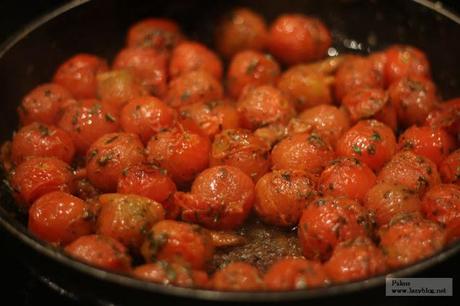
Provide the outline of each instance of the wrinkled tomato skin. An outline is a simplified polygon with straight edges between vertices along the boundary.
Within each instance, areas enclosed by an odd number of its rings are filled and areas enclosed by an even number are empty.
[[[108,133],[112,133],[118,131],[119,127],[119,117],[116,110],[108,104],[95,99],[80,100],[76,103],[68,106],[64,111],[63,115],[58,123],[58,127],[67,132],[73,140],[76,150],[80,154],[85,154],[92,143],[102,136]]]
[[[344,97],[342,101],[342,105],[345,106],[349,113],[352,121],[356,122],[363,119],[368,119],[376,116],[381,113],[389,102],[388,94],[382,89],[378,88],[360,88],[350,92],[346,95]]]
[[[425,124],[434,128],[444,128],[447,132],[453,136],[458,138],[458,132],[460,129],[460,98],[455,98],[436,105],[436,108],[429,113],[426,119]]]
[[[254,207],[257,215],[265,222],[269,224],[287,227],[297,225],[303,210],[307,205],[315,196],[315,184],[311,178],[306,172],[299,170],[277,170],[266,174],[257,182],[255,189],[256,194]]]
[[[311,202],[304,210],[298,225],[298,236],[303,253],[306,259],[325,261],[330,257],[336,245],[340,242],[361,236],[367,236],[371,230],[371,221],[366,210],[357,201],[344,197],[324,197]]]
[[[444,160],[441,164],[440,167],[440,172],[442,180],[445,183],[452,183],[458,185],[460,185],[460,150],[457,149],[457,150],[453,152],[448,156]]]
[[[214,290],[225,291],[256,291],[264,289],[264,284],[258,270],[253,266],[247,263],[241,262],[232,262],[223,268],[219,270],[212,276],[211,281],[211,285]]]
[[[406,77],[417,76],[428,78],[430,78],[430,65],[425,54],[420,50],[412,46],[396,45],[389,48],[385,51],[386,61],[384,69],[386,84],[390,84],[397,81],[402,78]]]
[[[158,260],[164,260],[171,263],[178,263],[190,266],[193,269],[204,269],[213,256],[214,248],[209,233],[204,229],[197,225],[170,220],[164,220],[155,224],[148,233],[146,239],[141,248],[141,252],[146,262],[154,262]]]
[[[69,164],[73,159],[75,152],[75,147],[71,138],[68,133],[58,128],[44,124],[38,123],[33,123],[23,127],[13,136],[13,139],[11,149],[11,160],[17,165],[19,164],[29,157],[55,157]]]
[[[392,157],[395,153],[397,148],[397,144],[395,136],[391,128],[382,123],[375,120],[363,120],[365,121],[360,121],[346,132],[337,142],[336,151],[337,155],[356,158],[364,163],[375,171],[379,171]]]
[[[404,131],[400,136],[398,146],[400,150],[409,150],[418,155],[426,157],[439,166],[442,162],[455,147],[455,139],[441,128],[433,128],[426,126],[421,127],[413,126]]]
[[[34,122],[38,122],[51,125],[56,124],[62,114],[63,108],[67,100],[72,99],[72,95],[67,89],[60,85],[52,83],[43,84],[36,87],[25,96],[22,100],[18,110],[19,119],[22,125],[27,125]]]
[[[164,18],[147,18],[136,23],[131,26],[128,31],[126,41],[126,45],[129,47],[136,47],[151,48],[157,51],[163,52],[172,50],[183,38],[181,31],[177,23],[172,20]]]
[[[264,281],[267,289],[273,291],[284,291],[304,289],[325,286],[329,284],[328,277],[323,267],[320,263],[299,258],[282,258],[270,267],[264,277]]]
[[[390,222],[393,217],[401,213],[411,213],[420,212],[421,204],[418,194],[410,190],[406,187],[402,185],[387,183],[379,183],[369,190],[362,204],[369,210],[377,224],[377,225],[382,226]]]
[[[134,48],[126,48],[121,50],[116,56],[113,63],[114,70],[125,69],[131,70],[136,77],[149,94],[158,97],[163,97],[165,94],[167,89],[168,73],[168,57],[166,53],[149,48],[132,47]]]
[[[338,244],[329,260],[325,263],[324,267],[332,281],[339,283],[354,281],[371,277],[386,272],[386,265],[385,258],[381,250],[375,246],[369,238],[363,237],[358,237],[358,238],[342,242],[343,243]]]
[[[53,82],[62,86],[68,90],[76,99],[87,99],[96,97],[97,85],[96,76],[100,73],[106,72],[109,69],[105,60],[96,56],[88,54],[77,54],[69,59],[59,66],[53,78]]]
[[[88,151],[86,158],[87,163],[86,168],[88,178],[94,186],[105,192],[112,192],[116,190],[118,181],[122,175],[123,171],[131,166],[143,163],[145,160],[144,147],[137,134],[123,133],[110,133],[104,135],[92,144]]]
[[[99,235],[89,235],[85,236],[82,236],[65,247],[65,251],[74,258],[94,266],[111,271],[120,272],[129,272],[131,269],[131,258],[123,244],[112,238]]]
[[[54,191],[73,192],[73,181],[74,177],[70,166],[64,162],[54,157],[31,157],[19,165],[12,173],[10,181],[16,197],[20,204],[28,207],[36,200],[47,193]]]
[[[210,158],[210,166],[225,165],[232,166],[238,168],[251,177],[255,182],[267,172],[269,171],[270,165],[269,155],[270,153],[270,148],[263,140],[256,136],[248,130],[240,129],[227,129],[216,135],[213,142]]]
[[[161,204],[144,197],[132,194],[128,195],[116,194],[103,194],[98,199],[101,204],[101,208],[97,218],[96,232],[101,235],[111,237],[125,245],[128,249],[137,250],[142,244],[146,233],[155,223],[164,219],[165,212]]]
[[[192,185],[190,193],[176,193],[174,197],[175,201],[182,209],[182,220],[189,222],[197,223],[212,229],[229,230],[238,228],[245,220],[249,214],[253,206],[255,195],[254,188],[254,184],[249,176],[237,168],[229,166],[215,166],[207,169],[198,175]]]
[[[41,197],[30,207],[29,212],[28,229],[38,238],[57,245],[65,245],[73,241],[82,236],[91,234],[93,230],[93,223],[89,205],[82,200],[67,193],[59,191],[48,193]]]
[[[161,131],[172,127],[176,121],[177,115],[176,111],[157,98],[153,97],[143,97],[139,98],[136,98],[127,103],[123,108],[120,115],[121,126],[124,131],[130,133],[134,133],[138,135],[144,143],[148,142],[152,136]]]
[[[237,99],[241,96],[245,89],[251,87],[255,87],[263,85],[274,85],[280,74],[280,66],[270,55],[255,51],[250,50],[246,50],[235,55],[230,62],[227,73],[227,90],[230,97]]]
[[[319,192],[325,195],[336,196],[346,196],[362,202],[366,194],[376,183],[376,177],[372,170],[365,164],[354,158],[349,158],[343,157],[332,161],[328,167],[321,173],[318,183],[318,188]]]
[[[445,233],[439,224],[429,220],[424,219],[418,214],[403,214],[395,216],[386,226],[379,228],[380,246],[385,255],[387,266],[391,269],[395,269],[412,264],[434,254],[442,249],[445,243]]]

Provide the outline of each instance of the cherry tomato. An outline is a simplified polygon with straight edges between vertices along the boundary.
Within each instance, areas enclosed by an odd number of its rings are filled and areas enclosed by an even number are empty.
[[[190,222],[197,223],[212,229],[221,229],[225,230],[234,229],[240,226],[248,216],[252,208],[255,196],[254,188],[254,184],[249,176],[237,168],[229,166],[218,166],[207,169],[198,175],[192,185],[190,193],[175,193],[175,201],[182,209],[182,220]]]
[[[281,226],[293,226],[297,224],[303,210],[311,200],[313,200],[316,194],[315,189],[315,184],[306,172],[299,170],[278,170],[265,174],[257,183],[255,189],[256,193],[255,204],[254,208],[257,215],[265,222],[269,224]]]
[[[377,88],[359,88],[348,93],[342,100],[342,105],[344,105],[350,114],[351,121],[358,121],[362,119],[368,119],[380,113],[388,103],[388,94],[381,89]]]
[[[146,239],[141,248],[141,252],[147,262],[155,262],[159,260],[164,260],[168,262],[188,265],[193,269],[203,269],[213,256],[214,248],[209,233],[200,226],[171,220],[164,220],[155,224],[147,234]]]
[[[234,262],[229,264],[223,268],[219,270],[212,276],[211,281],[211,285],[213,289],[221,291],[256,291],[264,289],[264,284],[258,270],[253,266],[247,263],[241,262]]]
[[[438,104],[435,109],[428,114],[425,124],[432,127],[437,128],[443,128],[453,136],[458,138],[458,132],[460,129],[460,98],[456,98],[451,100]]]
[[[386,61],[384,68],[386,83],[390,84],[397,81],[402,78],[407,77],[423,77],[430,78],[430,65],[425,54],[420,50],[412,46],[400,45],[396,45],[389,48],[385,51]]]
[[[66,61],[58,68],[54,75],[53,82],[64,87],[77,99],[87,99],[96,97],[97,85],[96,77],[99,73],[103,73],[109,69],[105,60],[96,56],[88,54],[77,54]]]
[[[182,39],[182,33],[177,23],[169,19],[163,18],[147,18],[134,24],[130,27],[127,35],[126,44],[129,47],[145,47],[152,48],[158,51],[165,51],[172,50]]]
[[[459,185],[460,185],[460,150],[458,149],[452,153],[446,158],[444,160],[441,164],[440,167],[440,171],[441,177],[444,183],[453,183]]]
[[[65,247],[65,251],[71,256],[88,264],[107,270],[119,272],[129,272],[131,269],[131,259],[125,247],[119,242],[112,238],[99,235],[87,235],[79,238],[67,246]]]

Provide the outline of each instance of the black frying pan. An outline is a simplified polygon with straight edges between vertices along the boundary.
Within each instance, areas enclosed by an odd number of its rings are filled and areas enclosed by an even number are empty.
[[[16,108],[22,96],[35,86],[50,79],[56,67],[67,58],[78,52],[94,53],[109,59],[122,47],[126,30],[133,22],[148,16],[163,16],[176,19],[189,36],[211,45],[214,20],[234,6],[243,5],[251,7],[263,14],[270,20],[284,12],[300,12],[318,16],[333,30],[334,46],[340,53],[347,52],[367,53],[394,43],[412,44],[426,51],[432,63],[434,77],[444,98],[460,97],[460,59],[460,18],[426,0],[374,1],[344,0],[340,1],[272,0],[225,1],[207,0],[170,0],[166,1],[102,0],[95,1],[82,0],[71,2],[30,24],[0,47],[0,114],[0,142],[9,138],[17,125]],[[73,298],[105,305],[123,304],[138,305],[190,303],[197,299],[202,304],[218,301],[222,303],[233,302],[283,302],[283,305],[300,300],[321,298],[360,291],[361,300],[369,298],[369,288],[383,286],[386,276],[379,276],[367,280],[324,288],[282,293],[232,293],[169,287],[141,281],[121,275],[100,270],[75,261],[27,233],[23,217],[17,211],[7,191],[3,189],[0,193],[0,224],[8,234],[8,244],[39,278],[50,286]],[[460,250],[460,242],[439,253],[419,263],[393,273],[392,276],[408,276],[440,263]]]

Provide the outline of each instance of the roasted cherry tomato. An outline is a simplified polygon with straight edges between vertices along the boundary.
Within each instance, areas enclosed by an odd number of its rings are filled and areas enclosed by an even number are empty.
[[[384,109],[387,104],[389,104],[388,100],[388,94],[381,89],[377,88],[359,88],[348,93],[342,100],[342,105],[344,105],[350,114],[351,121],[358,121],[362,119],[368,119],[378,114]]]
[[[278,261],[269,268],[264,277],[265,284],[268,290],[277,291],[283,291],[305,289],[325,286],[329,284],[328,277],[323,267],[320,263],[299,258],[283,258]]]
[[[66,88],[76,99],[81,99],[96,98],[97,82],[96,77],[99,73],[103,73],[109,69],[105,60],[96,56],[88,54],[77,54],[66,61],[58,68],[52,81]]]
[[[73,159],[75,152],[75,147],[71,137],[64,131],[55,127],[40,123],[33,123],[23,127],[13,136],[13,139],[11,149],[11,159],[15,164],[19,164],[28,158],[33,156],[38,157],[55,157],[62,160],[67,163],[70,163]]]
[[[62,114],[62,110],[66,103],[66,101],[72,98],[72,96],[68,90],[62,86],[57,84],[50,83],[48,84],[43,84],[35,88],[26,95],[22,100],[18,108],[19,119],[22,125],[27,125],[34,122],[38,122],[46,124],[56,124]]]
[[[138,22],[131,26],[128,32],[126,43],[128,47],[145,47],[152,48],[158,51],[168,51],[173,49],[182,39],[182,33],[177,23],[169,19],[161,18],[148,18]]]
[[[367,211],[360,205],[358,201],[343,197],[325,197],[317,199],[309,204],[304,210],[298,225],[298,236],[303,251],[303,255],[308,259],[319,260],[327,260],[331,255],[336,245],[340,242],[362,236],[367,236],[372,231],[372,224]]]
[[[336,153],[341,156],[353,157],[363,162],[372,169],[377,171],[383,167],[392,157],[395,154],[397,145],[395,136],[392,130],[386,125],[375,120],[366,120],[364,121],[360,121],[350,129],[338,140],[336,148]]]
[[[156,222],[164,219],[165,212],[161,204],[150,199],[140,196],[131,194],[127,195],[117,194],[104,194],[99,197],[99,201],[102,205],[97,220],[97,225],[96,229],[97,233],[106,236],[111,237],[122,243],[130,249],[136,250],[141,246],[148,231]]]
[[[163,97],[166,93],[167,89],[168,67],[168,57],[165,53],[157,51],[151,48],[137,48],[132,48],[123,49],[117,54],[112,67],[117,70],[122,69],[128,69],[132,71],[135,76],[151,96]]]
[[[209,102],[223,98],[223,89],[221,83],[210,74],[209,72],[201,70],[187,71],[171,81],[169,85],[165,100],[171,107],[178,107],[199,102]]]
[[[440,167],[440,171],[441,177],[444,183],[453,183],[459,185],[460,185],[460,150],[458,149],[452,153],[446,158],[444,160],[441,164]]]
[[[85,154],[92,143],[105,134],[116,132],[119,128],[119,120],[117,112],[114,108],[107,104],[95,99],[89,99],[87,100],[82,100],[70,105],[65,109],[58,126],[65,131],[71,136],[77,151],[82,154]]]
[[[394,155],[392,159],[383,167],[378,176],[378,182],[383,182],[399,184],[406,186],[410,190],[415,192],[421,195],[429,188],[440,183],[440,177],[436,165],[430,160],[424,157],[415,154],[409,151],[404,151]]]
[[[213,289],[221,291],[255,291],[264,289],[264,284],[259,272],[255,267],[247,263],[241,262],[234,262],[229,264],[223,268],[219,270],[212,276],[211,281],[211,285]]]
[[[237,8],[228,13],[219,23],[216,29],[215,35],[216,47],[220,54],[227,58],[231,57],[237,53],[246,50],[262,50],[266,47],[268,35],[266,22],[262,16],[247,8]]]
[[[460,129],[460,98],[456,98],[442,103],[438,104],[434,110],[427,116],[425,124],[432,127],[437,128],[443,128],[453,136],[458,138],[458,132]]]
[[[318,184],[318,189],[323,195],[346,196],[360,201],[364,200],[366,194],[376,183],[376,176],[368,166],[355,158],[342,157],[338,159],[331,161],[329,166],[321,173]]]
[[[421,203],[418,194],[402,185],[387,183],[378,183],[368,191],[363,203],[372,215],[378,226],[382,226],[390,222],[391,219],[398,214],[403,213],[419,212]]]
[[[230,96],[236,99],[240,97],[246,87],[253,87],[263,85],[273,85],[277,79],[280,73],[280,68],[278,63],[270,55],[255,51],[247,50],[236,54],[231,61],[227,73],[227,89]]]
[[[303,210],[311,200],[313,200],[316,194],[315,189],[315,184],[307,172],[300,170],[276,170],[266,174],[257,182],[255,192],[256,190],[255,212],[263,221],[269,224],[281,226],[293,226],[297,224]]]
[[[50,243],[61,245],[65,245],[84,235],[91,234],[93,229],[93,217],[89,205],[82,200],[65,192],[55,191],[46,194],[42,196],[30,207],[29,212],[28,229],[37,237]]]
[[[140,164],[145,161],[144,148],[139,138],[136,134],[124,133],[109,133],[101,137],[90,146],[86,158],[86,168],[88,178],[94,186],[105,192],[112,192],[116,190],[118,181],[124,170],[134,165]]]
[[[445,233],[441,226],[432,221],[424,219],[418,214],[401,214],[396,216],[386,225],[379,229],[380,245],[385,256],[388,267],[394,269],[412,264],[434,254],[442,249],[445,243]]]
[[[319,134],[306,132],[291,135],[283,140],[274,147],[272,151],[271,157],[273,168],[277,170],[282,169],[301,169],[315,176],[319,176],[323,170],[335,156],[335,154],[328,142],[323,139]]]
[[[270,147],[263,140],[256,136],[248,130],[242,129],[227,129],[215,136],[210,157],[210,166],[225,165],[232,166],[238,168],[251,177],[255,182],[269,170],[270,166],[269,156],[270,152]]]
[[[188,41],[189,42],[182,42],[174,48],[169,65],[169,75],[174,78],[184,73],[196,70],[205,70],[217,79],[221,79],[223,70],[222,63],[218,56],[216,54],[201,43]]]
[[[385,51],[386,61],[384,68],[385,78],[388,85],[399,80],[400,79],[406,77],[420,76],[430,78],[430,65],[425,54],[420,50],[412,46],[400,45],[396,45],[389,48]]]
[[[206,230],[197,225],[170,220],[164,220],[155,224],[147,234],[145,241],[141,248],[142,255],[147,262],[155,262],[159,260],[163,260],[170,262],[180,263],[189,266],[193,269],[203,269],[211,259],[214,253],[214,249],[210,235]]]
[[[131,259],[125,247],[119,242],[113,238],[99,235],[87,235],[79,238],[67,246],[65,250],[69,255],[79,260],[91,265],[108,270],[119,272],[129,272],[131,269]]]
[[[237,228],[242,224],[251,211],[255,197],[254,184],[249,176],[237,168],[229,166],[217,166],[207,169],[198,175],[192,185],[190,193],[176,193],[174,197],[176,202],[182,209],[182,219],[189,222],[198,223],[206,227],[213,229],[221,229],[225,230]]]
[[[369,238],[365,237],[360,237],[342,242],[336,246],[330,259],[325,263],[324,267],[331,280],[335,282],[345,282],[354,281],[371,277],[386,272],[386,267],[385,258],[381,250],[375,246]]]
[[[28,207],[36,200],[40,197],[50,192],[54,191],[73,192],[73,175],[72,170],[68,164],[54,157],[30,157],[13,170],[10,181],[16,197],[21,204]]]
[[[410,150],[416,154],[428,158],[436,164],[440,165],[442,161],[446,158],[455,147],[455,139],[451,136],[442,128],[434,128],[426,126],[421,127],[413,126],[406,130],[400,136],[398,145],[400,150]]]
[[[320,59],[326,55],[328,49],[331,45],[331,34],[325,25],[318,19],[299,14],[291,14],[289,15],[282,15],[275,20],[270,27],[268,43],[269,50],[284,63],[289,65],[301,63]]]
[[[157,98],[153,97],[141,97],[130,100],[123,108],[120,115],[121,126],[124,131],[137,134],[145,144],[148,142],[152,136],[161,131],[169,128],[173,126],[177,116],[176,111]]]

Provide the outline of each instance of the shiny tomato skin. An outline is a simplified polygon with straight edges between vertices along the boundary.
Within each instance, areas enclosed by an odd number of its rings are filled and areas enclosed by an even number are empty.
[[[264,289],[264,284],[259,272],[255,267],[247,263],[241,262],[232,262],[223,268],[214,273],[211,279],[211,285],[214,290],[223,291],[258,291]]]
[[[38,157],[55,157],[67,163],[71,162],[75,154],[75,147],[72,139],[68,133],[56,127],[39,123],[33,123],[21,128],[13,137],[11,152],[11,159],[16,165],[21,163],[26,159],[33,156]]]
[[[109,69],[105,60],[94,55],[86,54],[77,54],[72,57],[59,66],[54,75],[53,82],[64,87],[77,99],[85,99],[96,98],[97,84],[96,76],[100,73],[103,73]]]
[[[456,98],[437,104],[435,108],[428,115],[424,124],[436,128],[443,128],[450,134],[456,138],[458,131],[460,128],[460,98]]]
[[[447,156],[441,164],[439,169],[442,180],[445,183],[452,183],[458,185],[460,185],[460,150],[457,149],[457,150],[453,152],[448,156]]]
[[[342,105],[344,105],[350,114],[351,120],[355,122],[364,119],[368,119],[373,117],[382,112],[387,104],[389,104],[388,100],[388,95],[383,89],[377,88],[359,88],[348,93],[342,100]]]
[[[29,211],[28,229],[37,237],[42,240],[58,245],[65,245],[73,241],[82,236],[91,234],[93,230],[92,216],[89,205],[82,200],[65,192],[55,191],[44,195],[34,202]]]
[[[146,18],[135,23],[129,28],[126,39],[126,45],[129,47],[136,47],[151,48],[157,51],[170,51],[183,39],[183,35],[178,24],[172,20],[164,18]]]
[[[430,65],[426,56],[422,51],[412,46],[402,45],[396,45],[390,47],[385,51],[386,61],[384,68],[385,78],[387,84],[390,84],[404,77],[415,76],[430,78]]]
[[[65,252],[76,259],[99,268],[116,272],[129,272],[131,269],[131,259],[126,248],[118,241],[112,238],[94,234],[92,235],[82,236],[65,247]]]

